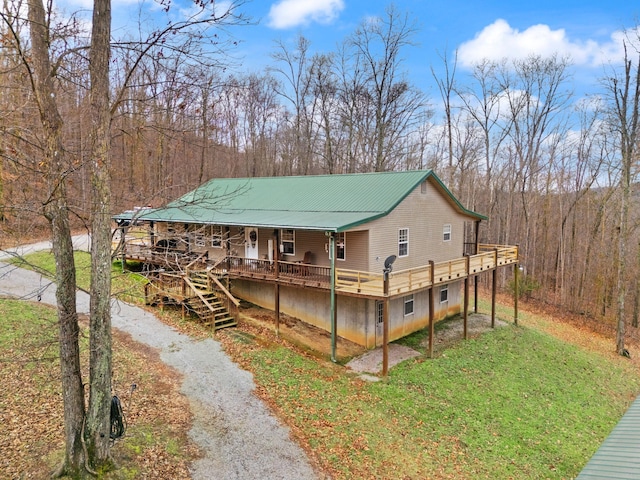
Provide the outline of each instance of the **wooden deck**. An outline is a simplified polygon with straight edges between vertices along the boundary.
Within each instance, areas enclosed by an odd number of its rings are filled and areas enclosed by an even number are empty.
[[[331,270],[329,266],[310,265],[299,262],[278,262],[276,272],[276,263],[268,260],[252,259],[230,256],[220,260],[213,265],[198,261],[197,255],[174,251],[157,252],[143,245],[128,245],[125,254],[127,260],[139,261],[148,264],[182,271],[193,270],[208,270],[219,276],[228,276],[232,278],[245,279],[327,290],[331,288]],[[389,280],[389,296],[402,295],[455,281],[503,266],[518,263],[518,246],[490,245],[484,244],[479,246],[478,254],[426,265],[410,269],[391,272]],[[363,271],[336,268],[335,289],[339,294],[373,297],[384,297],[383,288],[383,274]]]

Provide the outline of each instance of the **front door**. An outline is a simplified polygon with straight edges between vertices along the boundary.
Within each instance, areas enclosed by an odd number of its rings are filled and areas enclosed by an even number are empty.
[[[258,228],[245,228],[245,259],[258,259]]]

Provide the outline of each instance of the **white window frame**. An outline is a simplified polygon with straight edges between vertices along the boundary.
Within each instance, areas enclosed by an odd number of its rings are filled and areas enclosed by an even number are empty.
[[[193,234],[194,242],[194,246],[197,248],[202,248],[206,246],[206,235],[203,233],[198,232]]]
[[[336,260],[345,261],[346,259],[346,232],[337,232],[335,236],[336,248]],[[340,243],[342,243],[342,249],[340,249]],[[341,254],[342,251],[342,256]]]
[[[212,225],[210,234],[211,236],[211,247],[216,248],[220,248],[220,249],[224,247],[224,231],[222,225]]]
[[[443,227],[443,242],[447,242],[451,241],[452,235],[452,228],[451,224],[444,224]]]
[[[415,295],[411,294],[404,297],[403,298],[403,307],[404,317],[408,316],[413,315],[415,311],[415,307],[414,296]],[[408,306],[410,306],[410,311],[407,311]]]
[[[398,231],[398,257],[405,257],[409,256],[409,228],[400,228]],[[404,245],[406,251],[403,255],[401,250]],[[404,231],[404,236],[403,234]]]
[[[291,256],[295,255],[295,229],[280,229],[280,243],[282,247],[282,254],[284,255]],[[285,244],[287,245],[291,245],[290,249],[285,248]],[[288,235],[289,231],[291,234],[291,236]]]
[[[448,285],[445,285],[440,288],[440,302],[441,304],[446,303],[448,303]]]

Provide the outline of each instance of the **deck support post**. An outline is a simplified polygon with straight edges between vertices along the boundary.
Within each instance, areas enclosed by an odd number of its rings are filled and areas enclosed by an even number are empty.
[[[478,275],[475,275],[474,278],[474,313],[478,313]]]
[[[126,230],[128,229],[124,225],[121,229],[122,246],[121,267],[122,272],[123,274],[126,270]]]
[[[429,331],[428,348],[428,352],[429,358],[433,358],[434,329],[434,311],[435,307],[434,296],[435,271],[434,266],[434,261],[430,260],[429,263],[430,267],[431,285],[429,292]]]
[[[478,313],[478,283],[479,275],[474,275],[474,313]],[[477,255],[479,252],[479,232],[480,224],[481,220],[476,220],[475,225],[475,240],[474,255]]]
[[[383,276],[383,296],[384,294],[383,303],[383,353],[382,374],[385,378],[388,373],[389,355],[388,351],[389,335],[389,274],[385,269]]]
[[[496,305],[497,285],[497,267],[492,270],[492,282],[491,305],[491,328],[495,328]]]
[[[519,286],[519,263],[517,260],[514,264],[514,324],[518,327],[518,308]]]
[[[279,336],[280,312],[280,286],[278,276],[279,278],[279,232],[276,228],[273,233],[274,241],[274,246],[275,246],[273,254],[274,264],[274,274],[275,278],[274,293],[275,297],[274,300],[275,322],[275,330],[276,336]]]
[[[336,279],[335,256],[335,235],[332,231],[328,233],[329,239],[330,271],[330,318],[331,340],[331,361],[336,363],[336,334],[337,326],[336,303]]]
[[[466,275],[464,281],[463,319],[463,338],[467,341],[468,335],[468,328],[469,294],[469,283],[470,257],[467,253],[465,260],[466,266]]]
[[[498,250],[494,248],[494,267],[492,271],[492,285],[491,308],[491,328],[495,328],[496,301],[497,291],[497,283],[498,261]]]

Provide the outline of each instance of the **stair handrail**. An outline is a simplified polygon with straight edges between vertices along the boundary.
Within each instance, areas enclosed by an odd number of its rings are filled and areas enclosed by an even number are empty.
[[[185,270],[188,272],[193,265],[204,257],[208,255],[208,252],[206,251],[202,253],[192,261],[188,264],[186,265]]]
[[[192,289],[204,304],[208,307],[211,312],[216,311],[213,307],[196,286],[191,281],[187,276],[184,276],[183,279],[188,286]]]
[[[209,278],[215,283],[218,287],[236,307],[240,307],[240,301],[235,298],[228,290],[218,279],[216,276],[211,273],[211,271],[207,272]]]

